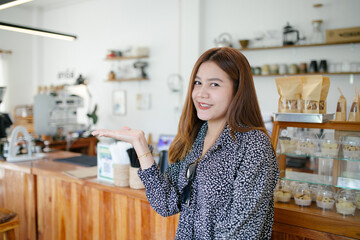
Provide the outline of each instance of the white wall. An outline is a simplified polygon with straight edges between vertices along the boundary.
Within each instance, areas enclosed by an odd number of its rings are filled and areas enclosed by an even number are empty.
[[[201,21],[202,34],[201,39],[201,51],[214,46],[214,41],[221,33],[226,32],[232,35],[234,48],[240,48],[239,39],[251,39],[249,47],[253,46],[281,44],[282,34],[282,29],[288,22],[309,39],[312,32],[311,20],[322,19],[323,23],[322,30],[352,27],[358,27],[360,23],[360,1],[354,0],[337,1],[333,0],[301,1],[275,0],[254,0],[250,1],[226,0],[220,2],[216,0],[205,0],[203,4],[203,13]],[[289,49],[283,49],[260,51],[243,51],[244,54],[248,59],[251,66],[261,66],[265,64],[285,63],[287,64],[305,62],[309,64],[311,60],[327,60],[328,64],[346,61],[360,62],[360,44],[352,45],[347,45]],[[270,114],[277,111],[278,96],[274,77],[253,77],[256,86],[259,102],[262,112]],[[347,99],[350,108],[355,94],[354,86],[360,86],[360,75],[355,75],[354,83],[350,85],[350,75],[332,75],[330,78],[331,84],[328,97],[328,112],[334,112],[339,95],[337,87],[340,87]],[[258,33],[263,33],[265,37],[261,44],[253,40]],[[268,31],[277,32],[280,41],[275,41],[270,38]],[[324,7],[318,8],[312,7],[316,3],[322,3]]]
[[[74,70],[76,74],[82,73],[88,80],[94,103],[98,104],[99,122],[96,127],[115,129],[125,125],[142,129],[147,133],[152,133],[156,140],[160,133],[176,134],[179,112],[174,111],[176,96],[167,88],[167,77],[171,74],[180,72],[184,79],[184,85],[186,89],[192,67],[200,53],[209,48],[214,47],[214,39],[222,33],[227,32],[232,35],[234,47],[239,48],[238,39],[253,39],[256,32],[278,31],[280,37],[283,26],[288,22],[308,37],[311,32],[311,21],[315,19],[324,19],[323,29],[359,26],[360,16],[357,11],[360,7],[360,2],[356,0],[289,1],[285,0],[254,0],[250,1],[228,0],[221,1],[213,0],[102,0],[78,0],[34,10],[16,7],[12,9],[0,11],[0,20],[21,24],[33,25],[57,31],[76,34],[79,38],[74,42],[68,42],[52,39],[34,37],[0,30],[0,48],[13,50],[12,72],[16,91],[11,92],[11,105],[31,103],[37,85],[57,85],[65,82],[58,79],[58,73],[67,70]],[[252,66],[260,66],[266,63],[298,63],[304,61],[326,59],[330,62],[340,62],[344,60],[360,62],[359,44],[352,46],[347,45],[289,50],[284,49],[264,51],[244,52]],[[103,61],[108,49],[123,49],[130,45],[137,46],[141,45],[150,47],[149,66],[147,70],[150,80],[141,82],[108,83],[104,82],[113,63]],[[255,81],[262,113],[271,113],[277,110],[278,95],[273,77],[256,77]],[[334,111],[335,104],[339,96],[335,88],[340,86],[347,98],[348,102],[352,101],[354,94],[354,85],[359,85],[359,75],[355,76],[354,84],[349,84],[349,76],[331,76],[331,85],[328,101],[328,111]],[[113,91],[120,89],[127,90],[127,116],[114,116],[111,110],[111,96]],[[136,110],[136,93],[151,93],[151,110]],[[319,9],[313,9],[312,4],[321,2],[325,5]],[[21,88],[16,85],[21,80]]]
[[[36,56],[34,45],[36,40],[36,37],[19,33],[2,30],[0,30],[0,49],[7,50],[11,50],[12,54],[6,56],[8,69],[8,84],[6,84],[7,89],[2,104],[2,111],[7,112],[12,112],[15,106],[21,104],[32,104],[32,99],[36,70],[36,66],[34,60]],[[0,11],[0,21],[16,24],[25,25],[34,21],[34,12],[25,9],[13,7],[15,8],[10,8]]]

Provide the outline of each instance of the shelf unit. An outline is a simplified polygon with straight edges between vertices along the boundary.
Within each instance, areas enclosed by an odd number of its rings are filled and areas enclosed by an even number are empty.
[[[105,60],[114,61],[125,60],[136,59],[140,59],[147,58],[150,56],[123,56],[119,57],[109,57],[105,58]]]
[[[128,56],[110,57],[106,57],[105,60],[108,61],[121,61],[128,60],[145,59],[150,57],[148,55],[144,55],[142,56]],[[150,79],[148,78],[137,77],[133,78],[121,78],[111,79],[107,79],[106,82],[124,82],[141,81],[145,81]]]
[[[360,210],[357,209],[354,216],[350,215],[343,216],[337,213],[335,207],[331,210],[324,210],[316,206],[316,203],[312,202],[311,206],[305,207],[297,206],[292,199],[290,203],[275,203],[274,225],[273,234],[278,239],[289,239],[284,236],[300,239],[360,239]],[[348,159],[343,157],[341,146],[337,157],[325,157],[320,155],[320,153],[315,153],[311,155],[304,155],[297,152],[293,153],[284,153],[278,152],[277,156],[280,172],[280,178],[286,180],[323,185],[329,185],[334,187],[360,190],[360,177],[356,176],[344,176],[342,171],[342,164],[349,162],[360,165],[360,159],[355,158]],[[271,137],[272,146],[277,150],[278,144],[278,139],[282,130],[288,127],[310,129],[327,129],[334,130],[334,135],[335,139],[341,139],[342,137],[355,136],[360,137],[360,123],[356,122],[336,122],[332,121],[323,123],[279,122],[275,120]],[[297,157],[310,157],[320,159],[323,161],[332,161],[332,168],[328,175],[317,172],[312,173],[299,171],[292,169],[287,170],[286,161],[286,156]]]
[[[118,79],[111,80],[109,79],[105,81],[107,82],[119,82],[134,81],[145,81],[150,79],[147,78],[122,78]]]
[[[315,47],[328,46],[339,45],[343,45],[356,44],[360,43],[360,41],[355,41],[357,42],[339,43],[331,43],[315,44],[297,45],[276,46],[268,47],[247,48],[238,49],[240,50],[238,51],[253,51],[262,50],[281,49],[287,49],[298,48]]]
[[[313,73],[308,73],[290,74],[271,74],[263,75],[253,74],[253,76],[260,77],[270,77],[287,76],[293,76],[310,75],[319,75],[317,74],[326,75],[351,75],[351,74],[355,75],[359,75],[360,73],[360,72],[327,72],[317,72]]]

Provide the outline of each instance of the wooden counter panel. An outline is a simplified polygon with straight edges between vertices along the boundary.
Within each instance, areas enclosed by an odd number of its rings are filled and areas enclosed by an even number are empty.
[[[20,222],[20,226],[17,228],[15,230],[16,239],[36,239],[36,211],[35,207],[36,203],[35,194],[35,187],[36,177],[23,172],[24,171],[15,171],[8,169],[4,168],[0,168],[0,206],[4,208],[8,209],[18,214]]]
[[[120,193],[96,188],[91,186],[67,181],[63,179],[51,177],[47,175],[37,175],[37,189],[38,233],[39,239],[129,239],[142,239],[146,240],[157,239],[174,239],[178,220],[178,216],[167,217],[167,218],[162,217],[155,212],[147,201],[130,195]],[[132,191],[129,188],[127,192]]]
[[[80,239],[142,239],[146,240],[157,239],[174,239],[178,220],[178,216],[174,216],[166,218],[160,216],[152,209],[148,202],[143,200],[116,193],[104,191],[87,186],[83,186],[80,196],[81,207],[80,208]]]
[[[38,239],[80,239],[79,236],[78,225],[79,219],[78,215],[80,203],[79,201],[80,185],[47,176],[39,176],[37,178],[37,209],[38,235]]]

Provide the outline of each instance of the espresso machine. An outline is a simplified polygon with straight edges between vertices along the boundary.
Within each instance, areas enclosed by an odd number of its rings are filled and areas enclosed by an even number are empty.
[[[12,125],[12,122],[8,114],[9,113],[1,113],[0,111],[0,155],[3,156],[3,151],[4,145],[7,141],[7,137],[6,130],[8,128]],[[5,93],[6,87],[0,87],[0,104],[1,104]]]
[[[85,125],[78,123],[77,116],[77,108],[83,107],[84,103],[83,99],[79,96],[67,94],[58,95],[44,94],[37,94],[34,98],[34,130],[36,134],[61,137],[65,137],[67,133],[71,132],[82,131],[86,129]]]

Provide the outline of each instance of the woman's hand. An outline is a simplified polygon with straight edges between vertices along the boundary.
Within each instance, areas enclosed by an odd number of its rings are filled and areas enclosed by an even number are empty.
[[[146,141],[145,138],[144,132],[140,130],[134,130],[128,127],[124,127],[120,130],[112,130],[102,129],[96,130],[92,132],[92,135],[100,137],[108,137],[130,143],[133,145],[135,145],[140,142],[144,140]]]
[[[134,148],[139,158],[140,163],[141,167],[143,170],[148,168],[151,167],[154,162],[154,160],[151,154],[147,154],[150,153],[144,132],[140,130],[134,130],[128,127],[124,127],[120,130],[110,130],[102,129],[96,130],[92,132],[92,135],[100,137],[108,137],[130,143],[134,146]]]

